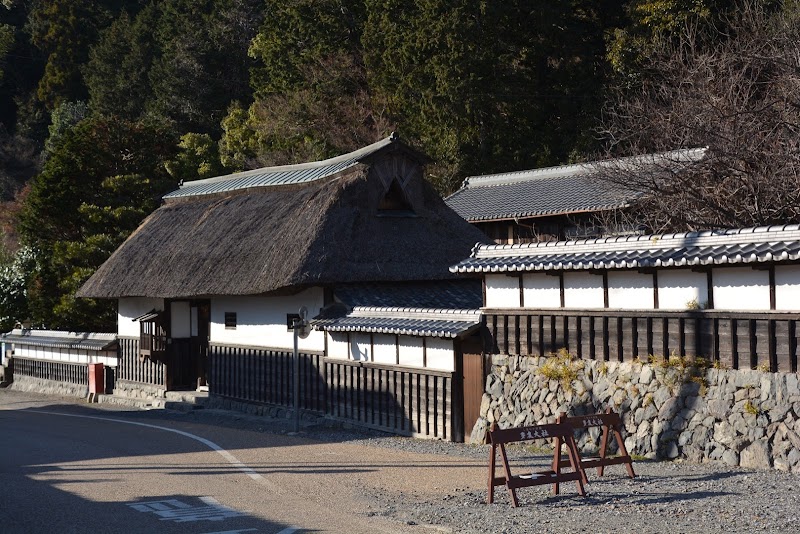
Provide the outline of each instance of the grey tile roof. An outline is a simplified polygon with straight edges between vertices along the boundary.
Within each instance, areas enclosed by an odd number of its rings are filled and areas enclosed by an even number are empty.
[[[326,160],[301,164],[270,167],[241,172],[233,174],[183,183],[178,189],[165,195],[164,199],[198,196],[228,192],[243,189],[304,183],[315,181],[335,174],[357,164],[363,159],[398,140],[397,135],[391,136],[355,151]]]
[[[482,305],[482,289],[480,280],[468,279],[456,279],[431,282],[343,284],[336,286],[334,292],[337,299],[349,308],[370,306],[378,307],[436,308],[447,309],[476,309]]]
[[[450,268],[453,273],[475,273],[604,269],[696,266],[701,265],[752,264],[785,261],[796,261],[800,259],[800,225],[791,225],[657,235],[619,237],[598,239],[511,245],[477,245],[469,258]]]
[[[545,216],[597,211],[624,208],[638,197],[640,193],[601,181],[594,177],[605,170],[620,168],[636,169],[643,165],[664,166],[679,166],[699,160],[704,156],[706,148],[699,148],[604,161],[490,175],[467,177],[461,189],[445,199],[446,203],[466,220],[473,222]]]
[[[355,307],[353,311],[342,317],[323,319],[312,319],[311,324],[315,330],[334,332],[363,332],[449,338],[455,338],[476,328],[481,324],[480,310],[431,309],[370,307]]]
[[[0,334],[0,341],[17,345],[85,350],[99,351],[108,350],[115,350],[117,343],[116,334],[94,333],[79,333],[62,331],[40,330],[26,330],[16,329],[8,333]]]

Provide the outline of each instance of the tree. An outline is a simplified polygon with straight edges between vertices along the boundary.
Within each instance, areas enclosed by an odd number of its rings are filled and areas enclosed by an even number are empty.
[[[232,101],[250,101],[251,92],[248,82],[248,70],[252,63],[246,52],[261,16],[262,6],[258,0],[169,0],[158,3],[158,21],[154,29],[158,52],[148,73],[152,93],[146,105],[149,112],[173,120],[181,132],[189,131],[216,135],[220,134],[220,123]]]
[[[31,274],[35,272],[37,263],[35,250],[28,248],[22,248],[12,257],[0,254],[0,331],[6,332],[13,328],[17,322],[23,322],[31,316],[28,306],[28,290]]]
[[[37,89],[37,96],[51,111],[64,100],[82,100],[86,95],[79,67],[88,59],[89,46],[97,39],[98,31],[112,20],[112,13],[100,2],[84,2],[80,0],[48,0],[36,2],[28,17],[28,28],[32,43],[47,57],[44,72]]]
[[[452,190],[466,174],[507,171],[567,161],[571,153],[590,140],[583,135],[600,101],[603,79],[603,29],[616,11],[610,1],[601,6],[589,2],[564,0],[533,5],[528,2],[485,2],[478,0],[405,2],[391,1],[387,9],[384,1],[367,0],[369,16],[363,38],[370,83],[389,103],[389,114],[443,165],[440,187],[444,192]],[[609,15],[601,15],[601,8],[608,8]]]
[[[689,166],[669,164],[655,167],[650,163],[619,168],[604,178],[647,194],[635,215],[654,231],[676,231],[800,222],[800,86],[797,74],[797,59],[800,55],[800,17],[795,10],[771,15],[759,5],[746,4],[735,10],[737,17],[726,20],[726,33],[714,39],[700,38],[688,28],[676,43],[665,43],[646,59],[645,70],[648,74],[637,90],[619,93],[607,108],[601,133],[609,147],[608,156],[642,154],[684,148],[708,146],[707,156],[699,162]]]
[[[221,143],[221,154],[224,162],[240,168],[244,165],[276,165],[323,158],[368,144],[389,133],[392,127],[382,116],[380,103],[374,101],[368,87],[360,39],[364,17],[364,1],[325,0],[321,2],[308,0],[294,0],[290,2],[267,1],[265,20],[252,42],[248,53],[258,62],[252,71],[251,84],[256,100],[247,110],[239,103],[232,106],[222,124],[224,133]]]
[[[141,117],[152,94],[149,77],[149,72],[158,49],[157,43],[153,40],[152,32],[158,18],[158,11],[154,4],[149,4],[134,17],[124,12],[101,34],[98,42],[89,50],[89,59],[82,69],[89,95],[89,106],[93,112],[102,115],[114,115],[127,120],[135,120]]]
[[[131,122],[100,117],[92,117],[82,121],[62,135],[39,175],[35,177],[19,218],[19,230],[24,243],[39,251],[40,268],[31,279],[28,302],[34,322],[48,326],[100,330],[113,329],[115,319],[112,302],[77,299],[72,296],[80,286],[158,204],[162,195],[176,186],[164,168],[165,163],[174,158],[176,141],[170,129],[162,124],[144,121]]]

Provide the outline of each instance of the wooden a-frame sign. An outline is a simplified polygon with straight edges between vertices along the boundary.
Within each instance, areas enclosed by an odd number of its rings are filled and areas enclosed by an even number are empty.
[[[583,481],[585,477],[580,468],[579,457],[573,434],[573,427],[566,423],[556,423],[506,429],[498,429],[494,423],[488,433],[491,446],[488,483],[488,503],[494,503],[494,486],[505,485],[508,490],[514,507],[519,507],[519,502],[516,492],[517,488],[528,487],[547,484],[553,484],[553,495],[558,493],[559,482],[576,481],[579,495],[586,496]],[[558,446],[554,449],[554,453],[551,470],[519,474],[512,474],[505,446],[507,443],[538,440],[536,439],[555,439]],[[572,472],[561,472],[563,466],[560,459],[561,443],[566,445],[569,464],[572,468]],[[502,476],[496,476],[496,457],[499,449],[503,471]]]
[[[599,452],[599,457],[587,458],[578,457],[584,483],[588,482],[584,469],[596,468],[598,476],[603,476],[605,467],[612,465],[625,465],[628,475],[632,478],[636,477],[632,464],[632,460],[626,449],[621,432],[622,424],[621,416],[608,407],[606,413],[569,417],[562,413],[556,421],[568,424],[575,430],[582,430],[594,427],[602,427],[602,434]],[[610,434],[613,433],[619,450],[619,455],[612,457],[607,457]],[[568,461],[559,456],[559,465],[564,466],[571,464],[571,457]],[[556,450],[561,451],[560,439],[556,437]]]

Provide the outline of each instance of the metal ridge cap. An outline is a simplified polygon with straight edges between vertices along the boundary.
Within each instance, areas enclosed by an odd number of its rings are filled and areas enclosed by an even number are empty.
[[[168,195],[187,187],[220,183],[261,174],[265,174],[277,172],[288,172],[292,171],[313,169],[346,162],[350,160],[356,161],[398,140],[391,136],[361,148],[355,151],[344,154],[323,160],[278,166],[272,166],[255,169],[214,177],[186,182],[178,189],[167,194]]]
[[[588,173],[592,170],[587,167],[587,163],[579,163],[533,169],[486,175],[472,176],[465,178],[462,189],[485,187],[510,184],[532,180],[551,178],[561,178],[579,175]]]
[[[606,160],[599,160],[588,162],[569,164],[485,175],[476,175],[465,178],[461,189],[472,187],[482,187],[550,177],[556,178],[586,174],[590,174],[599,167],[605,167],[611,165],[627,164],[675,158],[679,162],[688,162],[697,161],[703,157],[709,148],[705,147],[685,148],[662,152],[622,157]]]

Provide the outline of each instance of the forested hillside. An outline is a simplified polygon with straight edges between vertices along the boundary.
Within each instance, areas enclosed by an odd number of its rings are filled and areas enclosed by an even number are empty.
[[[785,154],[797,151],[797,3],[753,0],[746,5],[727,0],[552,0],[547,2],[458,0],[0,0],[0,331],[23,319],[52,328],[114,330],[113,304],[73,299],[73,293],[178,182],[262,166],[322,159],[374,142],[393,131],[434,158],[428,177],[443,194],[453,191],[465,176],[676,148],[738,146],[702,170],[703,179],[736,171],[728,198],[713,195],[719,184],[669,186],[646,179],[636,186],[670,200],[653,203],[645,215],[651,227],[681,229],[798,219],[797,164]],[[763,205],[779,197],[794,201],[794,209],[773,210]],[[770,194],[772,175],[781,176],[780,194]],[[731,210],[731,199],[746,198],[743,210]],[[749,164],[742,156],[769,147]],[[757,134],[740,126],[758,121]],[[729,62],[712,63],[726,53]]]

